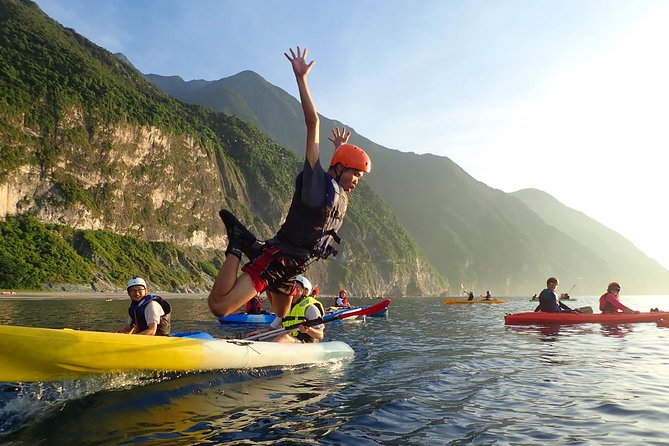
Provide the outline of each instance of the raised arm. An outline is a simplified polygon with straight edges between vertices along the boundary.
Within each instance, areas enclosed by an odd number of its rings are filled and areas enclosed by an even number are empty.
[[[291,47],[290,54],[284,53],[286,57],[291,63],[296,79],[297,83],[306,124],[306,145],[305,154],[307,162],[313,167],[316,163],[319,157],[320,152],[319,141],[319,118],[308,88],[307,77],[315,61],[307,63],[306,59],[307,53],[307,49],[302,50],[297,46],[296,53]]]

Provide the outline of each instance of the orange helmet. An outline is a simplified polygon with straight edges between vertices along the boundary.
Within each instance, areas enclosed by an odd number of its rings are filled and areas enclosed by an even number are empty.
[[[346,143],[339,146],[334,152],[329,166],[333,166],[340,163],[347,168],[350,168],[362,171],[367,173],[371,172],[371,160],[365,151],[355,145]]]
[[[319,295],[319,291],[320,292],[318,287],[314,287],[313,290],[312,294],[315,296]]]

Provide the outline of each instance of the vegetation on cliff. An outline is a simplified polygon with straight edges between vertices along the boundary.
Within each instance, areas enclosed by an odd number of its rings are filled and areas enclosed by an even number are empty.
[[[0,288],[13,289],[40,289],[77,284],[89,286],[91,290],[107,290],[122,289],[129,278],[136,276],[143,276],[155,287],[169,291],[183,290],[202,291],[208,289],[224,258],[220,251],[178,247],[170,243],[146,241],[132,237],[115,234],[107,231],[77,230],[64,225],[42,223],[30,216],[19,216],[0,221]]]
[[[3,251],[3,262],[16,266],[0,286],[33,287],[45,282],[102,283],[107,280],[119,286],[126,276],[141,274],[167,288],[199,287],[214,270],[216,255],[195,261],[181,255],[190,246],[225,247],[224,229],[216,214],[220,207],[230,208],[262,238],[273,235],[285,215],[292,194],[294,177],[301,167],[301,157],[284,148],[257,128],[237,118],[182,103],[162,93],[131,66],[69,29],[64,29],[41,12],[35,4],[27,0],[0,1],[0,184],[14,201],[7,206],[10,214],[31,215],[43,222],[61,222],[65,225],[39,227],[36,221],[26,220],[23,231],[34,231],[36,235],[19,244],[11,228],[12,249]],[[409,235],[370,187],[359,187],[351,204],[343,235],[346,241],[338,258],[315,270],[317,282],[334,287],[345,286],[359,293],[376,293],[391,287],[399,294],[440,292],[446,284],[426,260]],[[51,259],[42,272],[38,261],[21,262],[17,259],[32,257]],[[68,261],[59,262],[44,253],[60,249]],[[79,266],[67,272],[57,270],[69,263]],[[8,229],[21,224],[9,218]],[[106,231],[80,231],[87,228],[102,228]]]

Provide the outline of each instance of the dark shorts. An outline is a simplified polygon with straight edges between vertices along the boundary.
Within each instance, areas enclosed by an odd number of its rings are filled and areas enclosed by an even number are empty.
[[[289,296],[296,292],[295,281],[295,276],[303,271],[303,263],[300,263],[291,257],[285,254],[276,247],[264,247],[262,254],[252,261],[247,263],[242,267],[242,271],[250,276],[256,291],[260,293],[266,290],[272,292],[282,294]]]

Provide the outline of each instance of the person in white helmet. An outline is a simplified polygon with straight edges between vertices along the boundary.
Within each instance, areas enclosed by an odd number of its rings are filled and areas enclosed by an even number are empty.
[[[147,294],[147,285],[144,279],[137,277],[128,280],[126,289],[131,301],[128,311],[128,320],[126,325],[122,328],[120,332],[125,333],[131,333],[143,335],[160,335],[167,336],[170,334],[171,316],[171,307],[169,303],[160,296]]]
[[[323,316],[325,313],[323,306],[319,301],[310,295],[312,290],[312,284],[304,275],[299,275],[295,278],[295,282],[298,289],[296,294],[292,297],[292,305],[289,314],[282,318],[276,317],[270,326],[270,330],[284,327],[288,327],[303,322],[317,319]],[[276,337],[273,341],[278,342],[303,342],[307,343],[316,342],[320,342],[324,336],[324,324],[320,324],[313,326],[309,326],[301,325],[294,331],[283,333]]]

